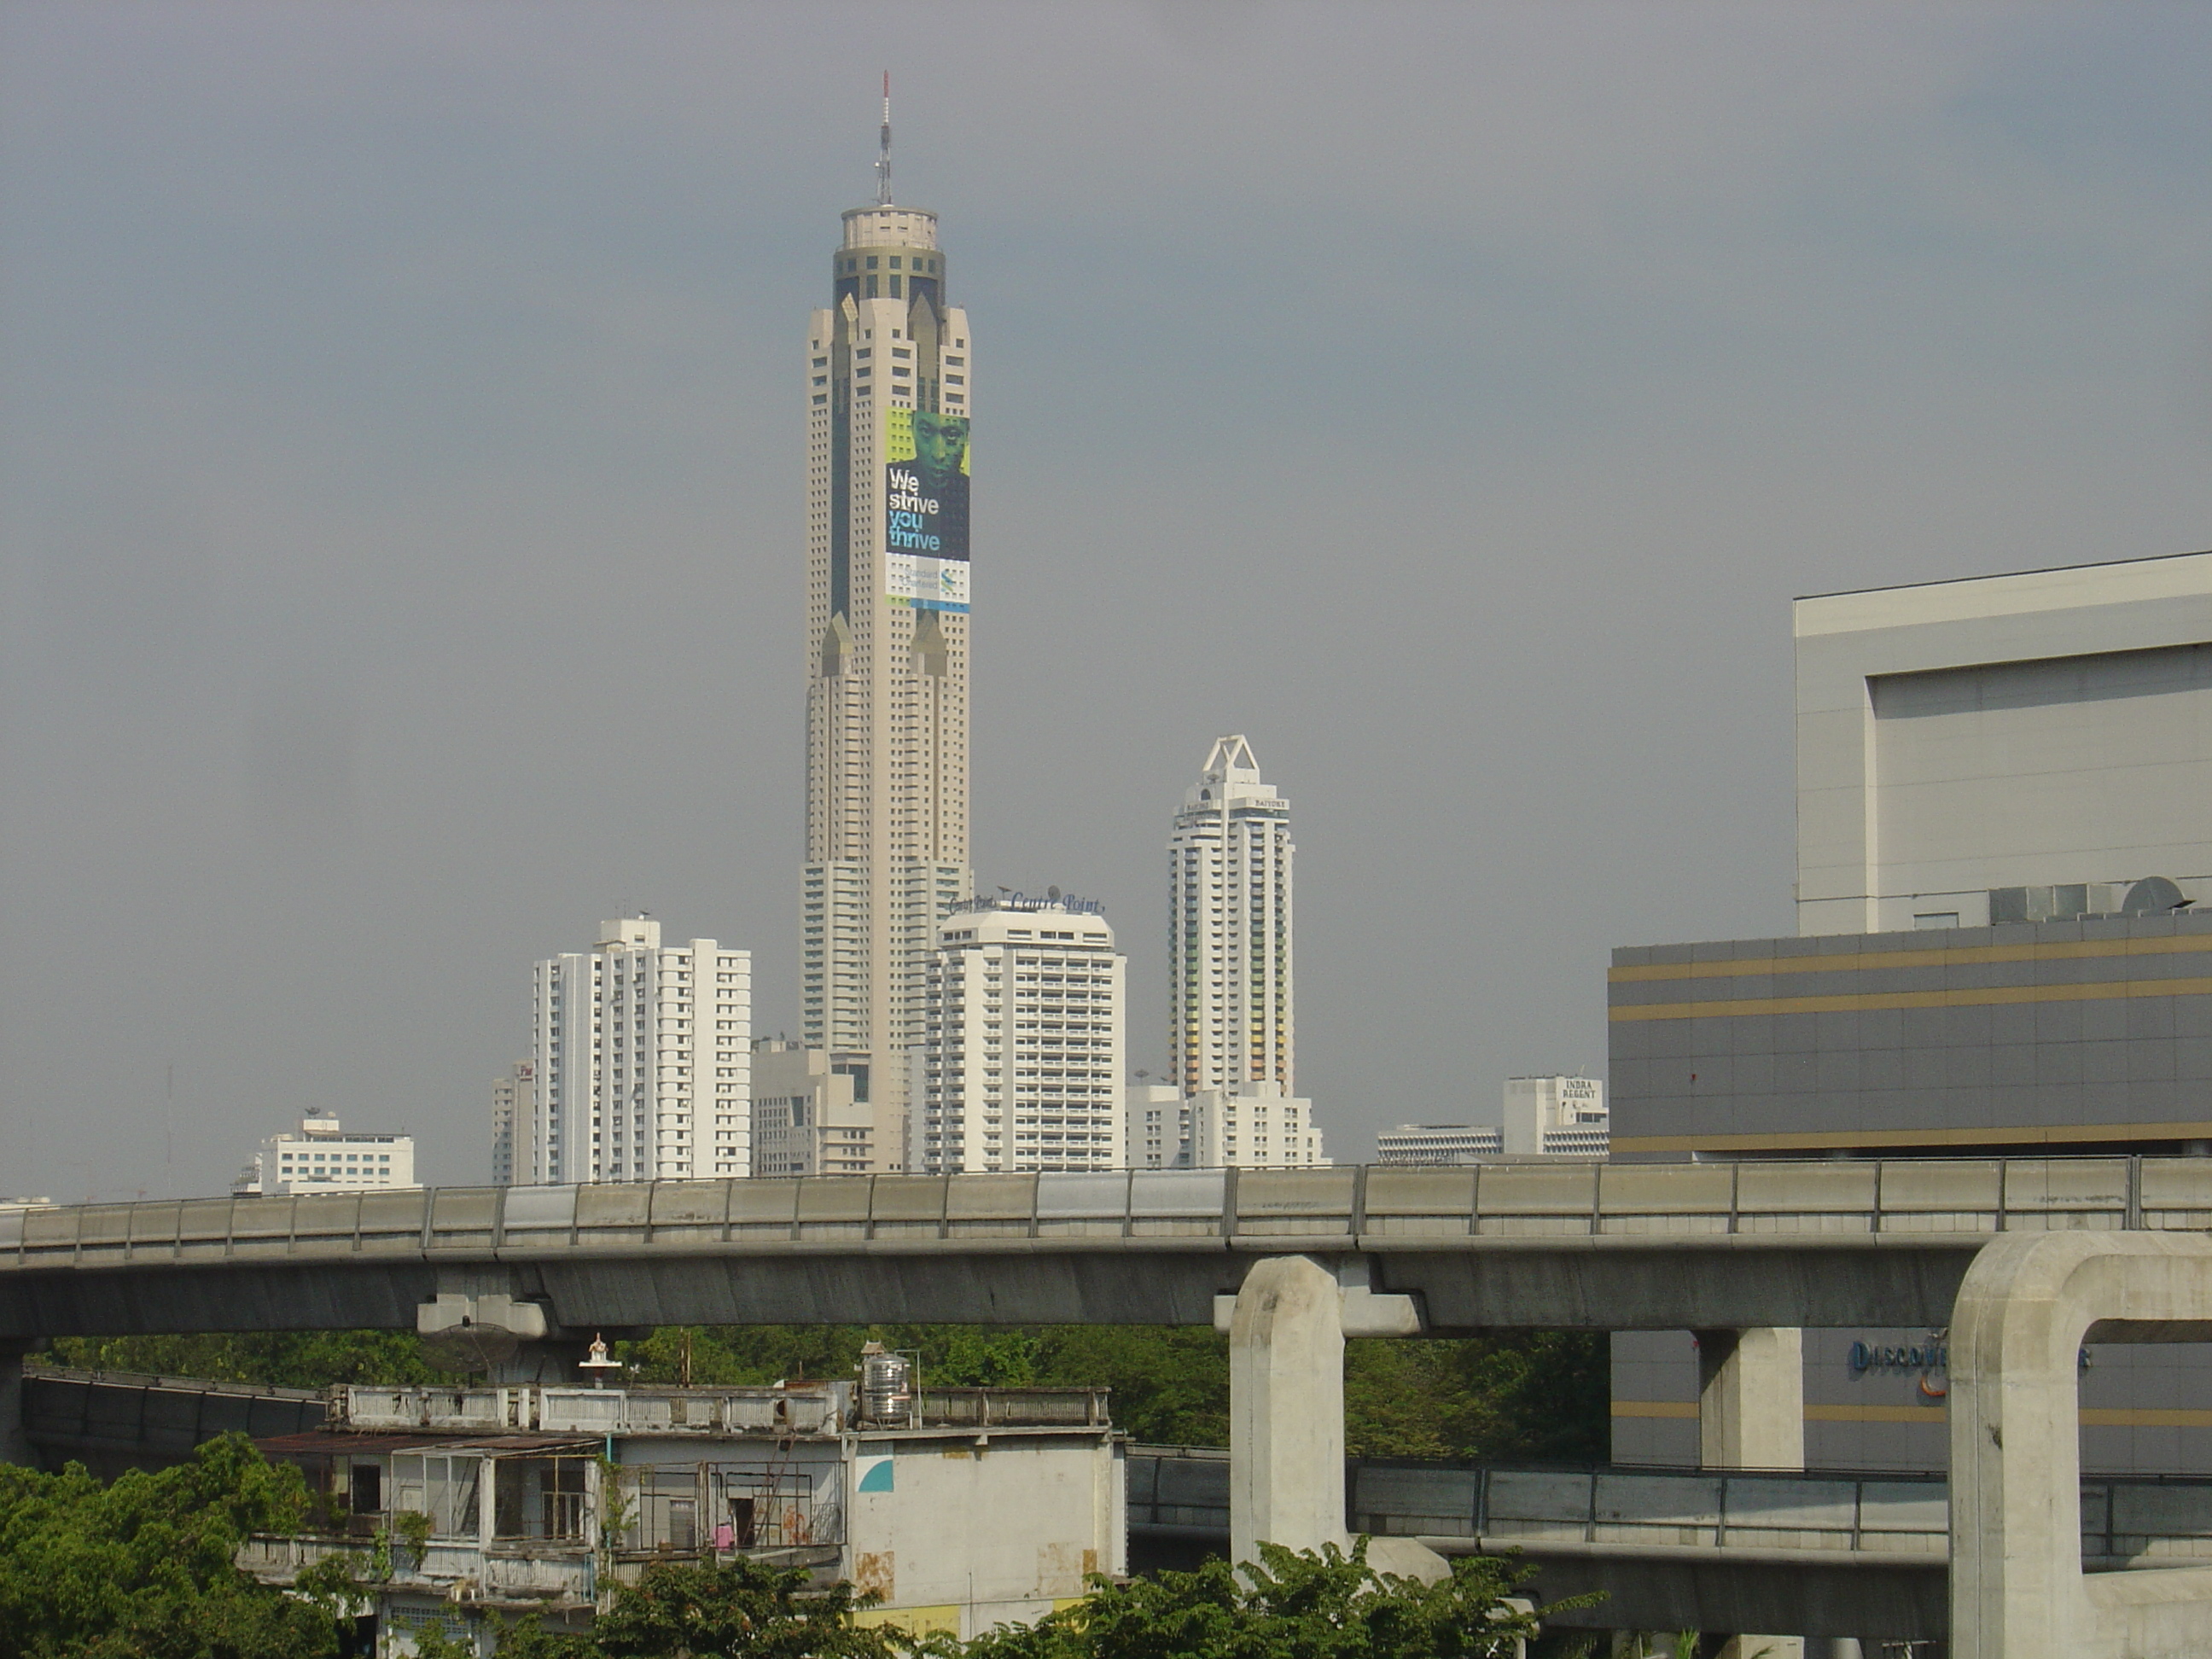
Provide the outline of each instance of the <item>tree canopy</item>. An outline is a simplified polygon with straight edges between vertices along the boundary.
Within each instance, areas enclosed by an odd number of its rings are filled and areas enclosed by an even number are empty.
[[[1097,1576],[1083,1600],[1030,1626],[1005,1626],[964,1642],[942,1633],[910,1637],[894,1624],[854,1623],[866,1602],[842,1583],[826,1594],[810,1589],[807,1574],[739,1559],[725,1565],[653,1564],[636,1585],[622,1588],[587,1634],[547,1632],[533,1619],[507,1626],[498,1638],[497,1659],[1503,1659],[1537,1631],[1537,1613],[1507,1602],[1528,1571],[1509,1562],[1474,1558],[1455,1561],[1450,1577],[1434,1586],[1379,1573],[1367,1565],[1364,1540],[1347,1552],[1297,1553],[1263,1545],[1263,1563],[1237,1570],[1212,1560],[1198,1570],[1119,1583]],[[424,1659],[461,1659],[459,1645],[433,1639]]]
[[[1449,1577],[1433,1585],[1378,1572],[1368,1565],[1364,1539],[1346,1554],[1330,1545],[1316,1554],[1261,1544],[1262,1563],[1236,1569],[1216,1559],[1193,1572],[1170,1572],[1118,1583],[1100,1578],[1083,1601],[1028,1627],[1002,1626],[965,1644],[965,1659],[1490,1659],[1514,1654],[1516,1642],[1538,1633],[1534,1613],[1506,1601],[1527,1571],[1501,1559],[1465,1558],[1454,1561]]]
[[[235,1567],[234,1555],[249,1533],[295,1529],[308,1513],[308,1493],[297,1469],[270,1465],[244,1436],[230,1435],[202,1445],[191,1462],[156,1473],[130,1472],[105,1486],[75,1464],[59,1475],[0,1464],[0,1653],[36,1659],[329,1659],[339,1650],[332,1612],[260,1585]]]

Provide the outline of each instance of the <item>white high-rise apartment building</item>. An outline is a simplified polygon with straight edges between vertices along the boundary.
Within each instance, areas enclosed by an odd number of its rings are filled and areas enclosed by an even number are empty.
[[[926,1040],[920,1052],[913,1164],[926,1172],[1115,1170],[1124,1164],[1121,1086],[1125,1042],[1126,959],[1115,953],[1113,931],[1093,903],[1057,896],[1044,900],[977,900],[960,907],[940,925],[939,946],[927,972]]]
[[[973,347],[966,313],[949,304],[935,214],[890,203],[887,99],[878,204],[847,211],[832,265],[833,305],[811,315],[803,375],[807,419],[807,582],[804,659],[807,691],[806,860],[803,895],[802,1033],[807,1048],[868,1057],[878,1103],[907,1109],[908,1052],[922,1042],[924,982],[940,918],[973,890],[969,860],[969,425],[973,392]]]
[[[311,1113],[301,1119],[297,1131],[281,1131],[263,1142],[253,1161],[246,1165],[232,1188],[235,1195],[276,1195],[302,1192],[410,1188],[416,1186],[413,1139],[406,1134],[345,1133],[337,1115]]]
[[[1249,741],[1239,734],[1215,739],[1199,781],[1188,793],[1170,838],[1170,1038],[1171,1074],[1187,1095],[1267,1081],[1288,1097],[1295,1087],[1291,843],[1287,801],[1262,780]]]
[[[659,921],[641,916],[602,922],[595,949],[540,961],[533,972],[532,1065],[535,1085],[526,1152],[516,1178],[526,1183],[580,1183],[749,1175],[750,1115],[750,952],[724,949],[709,938],[664,947]]]
[[[517,1061],[507,1074],[495,1079],[492,1088],[491,1118],[491,1176],[494,1186],[514,1185],[517,1133],[526,1133],[534,1102],[534,1066],[530,1060]]]

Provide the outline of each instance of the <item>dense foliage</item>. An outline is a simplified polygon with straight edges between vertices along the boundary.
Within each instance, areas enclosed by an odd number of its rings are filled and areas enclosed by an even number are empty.
[[[918,1645],[894,1626],[854,1622],[867,1601],[846,1583],[817,1589],[805,1570],[781,1570],[739,1557],[726,1565],[657,1563],[647,1565],[636,1585],[617,1588],[611,1607],[583,1634],[549,1630],[534,1616],[505,1625],[497,1641],[496,1659],[717,1659],[742,1655],[746,1659],[899,1659]],[[432,1635],[417,1638],[423,1659],[473,1659],[471,1648]],[[960,1644],[928,1644],[930,1652],[955,1659]]]
[[[943,1634],[909,1638],[894,1626],[857,1626],[850,1617],[860,1605],[843,1584],[825,1596],[807,1592],[807,1575],[739,1560],[726,1566],[654,1565],[635,1588],[624,1588],[587,1635],[550,1632],[528,1620],[502,1631],[497,1659],[1501,1659],[1536,1631],[1536,1616],[1505,1605],[1526,1571],[1495,1559],[1455,1561],[1450,1577],[1433,1586],[1377,1573],[1367,1565],[1364,1542],[1352,1551],[1302,1554],[1264,1545],[1265,1565],[1236,1572],[1216,1560],[1194,1571],[1117,1583],[1098,1577],[1083,1601],[1030,1626],[1004,1626],[965,1643]],[[459,1646],[432,1641],[424,1659],[460,1659]]]
[[[203,1445],[191,1462],[155,1474],[131,1473],[104,1486],[76,1465],[59,1475],[0,1464],[0,1654],[40,1659],[324,1659],[339,1652],[332,1610],[261,1587],[235,1568],[233,1556],[249,1532],[293,1529],[307,1512],[308,1495],[297,1469],[269,1465],[245,1437],[233,1435]]]
[[[922,1352],[924,1382],[957,1385],[1109,1387],[1115,1422],[1139,1443],[1223,1445],[1228,1438],[1227,1340],[1205,1328],[1063,1326],[1004,1330],[961,1326],[663,1328],[617,1349],[645,1382],[715,1383],[850,1376],[865,1340]],[[1429,1457],[1516,1457],[1592,1463],[1606,1459],[1609,1389],[1604,1337],[1551,1331],[1431,1341],[1364,1340],[1346,1346],[1346,1449],[1354,1455]],[[447,1376],[410,1333],[336,1332],[290,1334],[63,1340],[55,1345],[57,1364],[308,1388],[341,1382],[420,1382]]]
[[[1463,1659],[1514,1654],[1516,1641],[1536,1634],[1535,1618],[1504,1604],[1522,1575],[1502,1561],[1478,1558],[1456,1560],[1450,1577],[1432,1586],[1378,1573],[1366,1565],[1364,1540],[1346,1556],[1332,1547],[1316,1555],[1262,1544],[1263,1565],[1236,1571],[1217,1559],[1190,1573],[1170,1572],[1117,1585],[1100,1579],[1083,1602],[1029,1627],[1003,1627],[964,1645],[967,1659]]]

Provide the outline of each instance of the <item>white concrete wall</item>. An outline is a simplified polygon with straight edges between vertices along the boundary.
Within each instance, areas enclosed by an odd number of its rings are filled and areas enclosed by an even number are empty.
[[[886,1609],[922,1613],[921,1628],[954,1628],[965,1638],[1006,1621],[1033,1620],[1086,1593],[1085,1574],[1126,1571],[1126,1508],[1119,1448],[1107,1434],[1032,1437],[1018,1435],[860,1441],[849,1470],[847,1556],[854,1583],[883,1593]],[[878,1458],[892,1459],[890,1492],[861,1491]]]
[[[2212,794],[2212,555],[2192,555],[1801,599],[1796,604],[1800,933],[1904,931],[1917,915],[1957,912],[1960,926],[1985,926],[1990,887],[2166,877],[2212,891],[2212,819],[2200,807]]]

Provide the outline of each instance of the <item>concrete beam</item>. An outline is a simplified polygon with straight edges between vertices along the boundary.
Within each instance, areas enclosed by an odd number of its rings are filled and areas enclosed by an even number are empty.
[[[1389,1287],[1420,1295],[1431,1333],[1446,1335],[1495,1328],[1678,1329],[1946,1324],[1960,1283],[1984,1238],[1905,1243],[1904,1236],[1838,1236],[1818,1244],[1762,1243],[1754,1236],[1680,1239],[1649,1236],[1500,1240],[1468,1250],[1373,1249],[1379,1269]]]
[[[1061,1241],[985,1239],[959,1247],[832,1239],[775,1245],[580,1246],[560,1252],[441,1251],[368,1258],[270,1258],[0,1273],[0,1341],[59,1335],[414,1328],[416,1306],[447,1293],[544,1301],[553,1321],[573,1330],[651,1325],[845,1322],[1211,1324],[1218,1295],[1234,1295],[1259,1253],[1240,1240],[1110,1240],[1081,1247]],[[1388,1236],[1305,1243],[1305,1252],[1371,1262],[1378,1321],[1413,1300],[1428,1332],[1439,1335],[1501,1328],[1654,1329],[1942,1325],[1981,1238],[1927,1243],[1844,1234],[1818,1244],[1765,1245],[1752,1236],[1682,1240],[1656,1236],[1560,1239],[1483,1238],[1450,1250],[1401,1249]]]
[[[2078,1352],[2085,1340],[2203,1341],[2212,1337],[2212,1237],[2198,1235],[2074,1231],[2002,1237],[1982,1253],[1962,1287],[1950,1330],[1952,1646],[1954,1659],[2169,1659],[2212,1653],[2212,1567],[2084,1573],[2080,1539]]]

